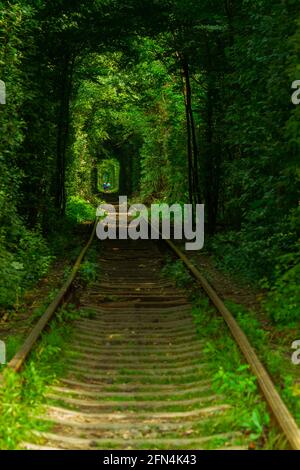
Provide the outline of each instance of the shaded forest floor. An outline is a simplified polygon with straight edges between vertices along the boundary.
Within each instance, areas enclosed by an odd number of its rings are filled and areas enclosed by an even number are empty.
[[[221,271],[221,270],[216,267],[212,257],[207,254],[203,254],[201,253],[188,255],[197,265],[197,266],[203,273],[222,299],[232,301],[242,305],[249,309],[260,310],[260,302],[264,294],[263,291],[256,290],[251,286],[244,283],[240,283],[233,276]]]
[[[88,224],[81,224],[75,225],[71,224],[63,228],[63,233],[60,234],[59,246],[57,249],[57,255],[49,268],[48,273],[42,278],[18,300],[13,308],[0,310],[0,340],[5,341],[7,350],[7,362],[11,359],[28,334],[62,286],[80,252],[90,229]]]

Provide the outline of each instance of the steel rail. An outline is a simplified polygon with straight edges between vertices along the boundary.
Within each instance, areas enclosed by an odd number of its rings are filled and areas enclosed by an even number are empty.
[[[170,240],[164,240],[173,251],[183,262],[188,269],[204,290],[212,302],[223,317],[233,337],[237,343],[257,380],[261,390],[278,424],[282,430],[289,444],[293,450],[300,450],[300,430],[295,420],[281,398],[274,385],[268,373],[258,357],[246,336],[231,313],[217,294],[197,268],[193,265],[184,253]],[[98,221],[96,219],[90,238],[78,257],[65,283],[31,331],[21,347],[7,365],[10,369],[19,372],[31,351],[34,345],[56,311],[62,304],[72,285],[80,268],[82,261],[94,238]]]
[[[292,450],[300,450],[300,430],[295,420],[278,393],[272,380],[250,343],[247,337],[238,324],[231,313],[217,294],[200,272],[190,261],[184,253],[170,240],[165,240],[169,246],[183,262],[188,269],[204,290],[216,308],[221,314],[250,367],[253,373],[256,377],[260,388],[278,424],[282,430]]]
[[[88,241],[78,257],[65,283],[36,324],[31,331],[20,348],[11,360],[8,362],[7,367],[17,372],[21,369],[27,357],[28,356],[37,340],[58,308],[61,306],[73,283],[80,268],[81,263],[94,238],[97,224],[97,219],[94,224],[92,232]]]

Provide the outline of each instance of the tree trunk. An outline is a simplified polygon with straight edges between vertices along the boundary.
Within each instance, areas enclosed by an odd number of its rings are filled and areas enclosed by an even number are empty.
[[[61,214],[64,214],[66,201],[65,181],[66,171],[66,155],[69,130],[70,108],[70,100],[72,88],[72,83],[74,63],[74,59],[70,54],[66,54],[62,60],[62,66],[60,78],[60,106],[58,122],[57,143],[56,190],[56,206],[59,210]]]
[[[195,209],[196,204],[200,203],[201,198],[200,194],[199,177],[199,153],[196,135],[196,131],[192,105],[192,93],[191,88],[189,66],[188,62],[184,56],[178,53],[181,64],[181,72],[183,84],[183,91],[185,104],[187,131],[187,142],[188,164],[189,188],[189,196],[190,202],[193,206],[193,209]]]

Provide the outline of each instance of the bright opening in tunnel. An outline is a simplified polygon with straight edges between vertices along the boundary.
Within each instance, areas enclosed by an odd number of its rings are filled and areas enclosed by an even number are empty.
[[[116,193],[119,191],[120,175],[120,165],[118,160],[114,158],[111,158],[98,163],[97,168],[97,175],[98,173],[97,182],[97,187],[100,192],[105,193]]]

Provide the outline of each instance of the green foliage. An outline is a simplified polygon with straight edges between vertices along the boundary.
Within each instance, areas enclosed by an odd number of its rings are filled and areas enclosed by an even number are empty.
[[[226,305],[234,316],[242,329],[258,353],[260,358],[273,378],[274,383],[280,387],[280,392],[296,419],[300,421],[300,403],[298,399],[299,391],[297,385],[297,372],[291,362],[290,356],[286,352],[290,350],[290,342],[292,342],[294,333],[289,331],[288,324],[284,334],[281,334],[284,330],[282,325],[287,324],[288,315],[283,314],[281,318],[278,318],[278,322],[283,330],[273,330],[272,333],[276,338],[272,337],[270,331],[263,328],[261,323],[254,312],[236,303],[227,301]],[[290,335],[291,339],[288,339]]]
[[[208,299],[198,294],[194,300],[193,313],[194,319],[199,336],[201,340],[205,339],[205,344],[203,352],[212,370],[212,387],[215,393],[222,393],[222,399],[233,405],[233,407],[230,424],[232,430],[238,423],[239,429],[244,428],[252,441],[258,441],[263,437],[265,438],[264,434],[270,423],[270,418],[266,406],[260,399],[257,387],[256,379],[251,372],[248,365],[244,364],[239,350],[229,334],[223,319],[214,310],[209,304]]]
[[[221,392],[233,406],[233,414],[231,423],[237,423],[249,432],[252,440],[260,442],[262,436],[267,447],[273,448],[272,435],[267,438],[266,432],[270,426],[270,418],[265,406],[257,395],[257,385],[256,380],[250,371],[248,365],[243,364],[241,353],[229,334],[228,329],[221,315],[217,314],[207,297],[203,297],[197,289],[191,291],[193,300],[193,314],[196,330],[201,340],[205,339],[205,345],[203,351],[213,371],[213,388],[217,394]],[[285,340],[285,336],[279,331],[275,349],[275,340],[269,329],[264,329],[256,313],[242,306],[231,301],[225,301],[226,305],[235,318],[271,375],[276,386],[280,387],[280,392],[295,418],[300,421],[299,390],[295,368],[291,363],[290,357],[286,354],[290,349],[290,344],[293,340],[293,333],[290,334],[291,339]],[[165,273],[173,278],[178,278],[180,283],[185,274],[181,271],[184,267],[175,262],[172,269],[169,262],[166,267]],[[281,260],[281,271],[285,272],[287,265],[295,260],[294,254]],[[278,338],[284,338],[284,344],[278,344]],[[283,324],[288,316],[282,315]],[[236,406],[237,402],[241,404],[238,410]],[[288,334],[288,329],[284,330]]]
[[[2,247],[0,247],[0,281],[1,279],[0,288],[0,304],[2,307],[13,306],[16,301],[18,290],[20,287],[23,275],[23,265],[16,260],[13,254],[10,253]]]
[[[137,193],[145,201],[188,202],[189,177],[199,178],[198,197],[206,204],[207,231],[212,234],[218,233],[210,245],[221,265],[254,283],[261,280],[273,290],[269,310],[274,321],[293,321],[297,319],[296,308],[299,298],[297,279],[299,272],[296,264],[287,267],[286,272],[276,270],[277,260],[286,254],[297,253],[300,225],[299,119],[300,107],[291,106],[290,83],[299,77],[300,22],[297,2],[277,0],[241,1],[145,1],[141,10],[140,1],[118,2],[111,0],[97,2],[81,1],[51,3],[43,1],[16,0],[12,2],[0,2],[0,78],[7,84],[7,105],[1,106],[0,179],[0,274],[1,278],[0,305],[11,306],[24,286],[45,273],[49,262],[47,250],[35,228],[41,226],[44,234],[52,231],[67,199],[67,216],[78,223],[94,219],[94,211],[88,202],[97,188],[95,170],[98,163],[113,156],[119,160],[121,173],[120,190],[123,194]],[[191,110],[195,133],[193,145],[198,148],[198,172],[187,159],[187,132],[190,128],[186,114],[187,91],[184,87],[184,69],[189,71],[191,88]]]
[[[259,320],[258,320],[253,312],[249,311],[244,307],[240,305],[230,301],[226,301],[226,305],[234,316],[242,329],[247,335],[251,340],[252,345],[255,347],[259,347],[264,344],[267,344],[269,340],[269,335],[267,331],[262,328]]]
[[[203,296],[198,291],[194,295],[192,312],[197,333],[201,341],[205,340],[203,351],[204,356],[212,371],[212,388],[217,393],[221,393],[224,399],[234,406],[229,422],[232,430],[238,424],[239,428],[243,427],[249,434],[253,441],[260,440],[270,423],[270,418],[264,403],[262,403],[258,394],[256,379],[251,372],[248,365],[243,364],[241,354],[237,346],[233,341],[221,316],[217,314],[211,305],[208,298]],[[259,344],[267,338],[259,326],[259,322],[252,316],[245,315],[236,304],[229,305],[234,308],[238,321],[243,329],[247,324],[246,332],[251,334],[255,344]],[[164,270],[165,274],[175,280],[179,286],[187,285],[187,278],[191,284],[190,277],[181,261],[168,262]],[[184,278],[186,284],[181,284]]]
[[[44,239],[38,230],[30,231],[23,228],[19,237],[18,242],[8,248],[5,242],[0,243],[0,307],[13,307],[25,290],[33,285],[38,280],[47,273],[50,264],[53,258],[47,245]]]
[[[271,287],[270,291],[264,304],[264,306],[270,317],[275,323],[287,325],[291,323],[300,321],[299,304],[300,306],[300,290],[299,286],[300,272],[300,250],[296,252],[285,254],[279,258],[276,273],[276,280]]]
[[[91,221],[95,220],[96,215],[96,211],[92,204],[85,200],[79,196],[72,196],[67,200],[66,214],[73,222],[80,223]]]
[[[184,101],[181,88],[180,73],[176,68],[176,63],[172,57],[167,60],[159,60],[164,51],[164,44],[152,41],[145,41],[140,53],[143,60],[137,68],[137,73],[143,76],[143,92],[145,96],[141,103],[146,112],[145,116],[139,119],[137,123],[144,143],[140,149],[141,163],[141,179],[140,183],[141,197],[146,201],[187,202],[187,194],[188,190],[187,181],[186,138]]]
[[[85,283],[90,283],[94,282],[97,278],[97,272],[98,264],[90,261],[84,261],[81,266],[80,269],[80,275],[82,279]]]
[[[38,230],[34,231],[26,231],[20,240],[18,254],[18,260],[20,260],[19,269],[24,269],[26,283],[31,284],[39,279],[47,273],[50,264],[52,260],[52,256],[51,256],[46,242]]]
[[[65,369],[66,353],[65,346],[66,338],[69,338],[72,333],[72,329],[71,322],[81,317],[82,313],[70,306],[66,309],[59,311],[54,321],[52,321],[49,331],[44,332],[42,338],[31,355],[30,359],[21,373],[17,374],[8,369],[4,369],[3,374],[4,381],[0,389],[0,450],[13,450],[18,449],[21,443],[32,438],[31,434],[33,429],[43,431],[48,430],[48,422],[42,423],[35,417],[42,412],[41,408],[48,385],[52,384],[58,377],[62,375]]]
[[[299,25],[297,21],[299,13],[294,2],[272,2],[272,22],[269,15],[270,3],[265,0],[253,3],[245,1],[228,8],[228,23],[230,27],[224,38],[228,40],[224,58],[230,70],[216,86],[222,91],[223,107],[215,104],[216,112],[223,111],[219,118],[219,126],[213,130],[216,139],[224,137],[223,154],[220,170],[219,224],[223,227],[222,233],[215,236],[211,245],[220,265],[230,271],[241,274],[247,280],[257,284],[263,277],[265,287],[274,286],[271,295],[275,301],[270,303],[270,313],[273,318],[291,320],[296,318],[294,305],[298,295],[295,283],[296,269],[287,274],[287,281],[275,270],[279,259],[286,253],[296,253],[296,244],[299,237],[299,213],[297,209],[299,198],[299,110],[290,105],[290,83],[299,76]],[[286,314],[282,309],[286,300]]]
[[[289,221],[286,217],[283,221],[270,223],[262,222],[265,212],[260,216],[252,213],[253,221],[244,223],[239,231],[229,231],[215,235],[210,241],[210,245],[219,265],[232,273],[241,273],[245,279],[257,284],[263,277],[271,280],[275,278],[275,269],[279,255],[292,248],[295,240],[295,234],[288,230]]]
[[[5,386],[0,387],[0,407],[1,411],[0,416],[0,434],[1,438],[0,443],[0,448],[3,450],[11,450],[16,449],[16,443],[18,440],[20,432],[20,427],[22,428],[25,435],[30,431],[30,426],[28,411],[24,402],[23,403],[22,384],[21,377],[8,369],[4,374]]]
[[[300,318],[299,308],[300,302],[300,291],[299,287],[300,271],[300,263],[286,272],[283,276],[278,279],[272,288],[265,305],[267,311],[274,322],[284,324],[289,324],[293,322],[299,322]]]
[[[119,162],[115,159],[106,159],[99,163],[97,167],[98,173],[98,180],[97,184],[99,192],[103,192],[103,184],[108,183],[112,186],[105,192],[112,193],[117,193],[119,189],[120,170],[120,166]]]
[[[140,189],[142,199],[148,200],[159,199],[186,200],[185,178],[187,170],[185,154],[184,102],[181,90],[180,73],[174,72],[174,61],[171,57],[166,63],[160,59],[163,49],[159,42],[148,38],[144,38],[133,44],[137,57],[126,65],[126,56],[120,52],[101,54],[90,54],[77,71],[79,80],[84,72],[88,78],[78,81],[77,94],[72,109],[74,123],[72,151],[73,157],[69,177],[70,181],[69,185],[70,191],[78,192],[78,185],[82,194],[86,194],[91,184],[91,171],[96,162],[99,169],[98,180],[101,175],[101,165],[109,161],[113,156],[117,156],[121,166],[121,179],[120,192],[129,194]]]
[[[224,394],[224,396],[230,396],[233,404],[236,403],[242,399],[252,401],[254,395],[257,391],[256,379],[250,372],[248,365],[243,364],[243,365],[238,366],[236,370],[225,370],[222,366],[213,378],[213,388],[216,392],[220,392]],[[263,404],[257,403],[252,411],[245,413],[245,410],[240,417],[240,426],[250,432],[250,439],[255,441],[255,440],[260,439],[264,432],[270,425],[270,416]]]
[[[183,287],[184,287],[191,284],[192,283],[192,279],[190,275],[188,273],[182,261],[180,260],[174,261],[170,259],[165,265],[162,269],[161,274],[166,277],[170,277],[175,280],[178,286]]]
[[[224,393],[230,394],[233,398],[237,398],[242,395],[249,395],[255,391],[256,391],[256,381],[255,377],[246,372],[250,371],[248,365],[240,365],[235,372],[229,371],[225,372],[222,366],[214,377],[214,388]]]

